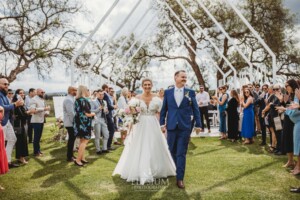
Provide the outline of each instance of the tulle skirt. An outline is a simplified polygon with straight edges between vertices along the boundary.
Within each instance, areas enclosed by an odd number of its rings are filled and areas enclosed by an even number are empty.
[[[129,182],[138,182],[142,185],[147,182],[153,182],[157,178],[165,178],[169,176],[176,176],[176,168],[173,160],[168,148],[168,145],[165,136],[162,134],[160,126],[157,119],[155,115],[142,115],[139,122],[132,127],[132,130],[127,137],[125,141],[125,146],[119,161],[112,175],[120,174],[121,178]]]

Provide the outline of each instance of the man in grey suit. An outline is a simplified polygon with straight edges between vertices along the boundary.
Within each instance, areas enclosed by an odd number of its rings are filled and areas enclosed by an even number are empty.
[[[70,86],[68,89],[68,94],[64,100],[63,103],[63,111],[64,119],[63,117],[64,126],[67,130],[68,131],[68,135],[67,154],[67,161],[69,162],[73,162],[75,158],[76,159],[74,155],[73,154],[73,150],[75,139],[73,124],[75,113],[74,106],[75,102],[75,98],[77,91],[78,90],[74,87]]]
[[[96,153],[99,154],[104,153],[108,153],[107,145],[109,136],[109,131],[108,131],[106,114],[108,114],[108,107],[107,102],[103,100],[104,98],[104,91],[102,90],[98,90],[97,94],[97,98],[91,102],[91,112],[97,113],[94,119],[94,125],[95,139]],[[101,152],[100,145],[100,136],[102,132],[103,138],[103,148]]]

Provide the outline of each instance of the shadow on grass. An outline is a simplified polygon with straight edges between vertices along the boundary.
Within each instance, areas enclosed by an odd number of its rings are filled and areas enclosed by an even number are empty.
[[[211,190],[215,188],[220,187],[224,185],[231,183],[229,182],[237,181],[237,180],[254,173],[262,169],[269,167],[274,164],[278,163],[280,161],[276,161],[269,163],[262,165],[262,166],[251,169],[248,170],[238,175],[223,181],[217,183],[203,190],[202,192],[205,192]]]
[[[41,177],[47,176],[51,176],[45,180],[41,185],[41,187],[47,188],[61,182],[67,182],[72,178],[77,175],[80,174],[80,167],[76,166],[75,165],[74,163],[70,163],[66,161],[66,147],[64,146],[64,147],[55,149],[50,152],[51,158],[50,160],[44,161],[43,162],[43,157],[41,158],[36,158],[35,156],[34,160],[39,163],[42,167],[42,168],[38,170],[33,174],[31,178],[33,179],[37,179]],[[87,167],[93,163],[96,159],[97,158],[93,159],[89,159],[89,164],[83,168]]]

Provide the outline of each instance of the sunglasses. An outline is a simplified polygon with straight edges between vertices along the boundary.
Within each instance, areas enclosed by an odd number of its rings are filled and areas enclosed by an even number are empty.
[[[264,87],[263,90],[267,90],[269,88]]]
[[[10,94],[14,94],[11,92],[7,93]]]
[[[2,83],[2,85],[7,86],[11,85],[8,83]]]
[[[261,88],[258,86],[256,86],[256,88]]]
[[[41,92],[43,94],[46,92]]]
[[[279,88],[273,88],[273,91],[279,91]]]

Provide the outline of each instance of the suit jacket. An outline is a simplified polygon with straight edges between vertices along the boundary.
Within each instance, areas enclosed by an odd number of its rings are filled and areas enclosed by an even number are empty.
[[[192,122],[191,117],[194,116],[194,119],[196,123],[195,127],[201,127],[200,113],[199,110],[196,100],[195,95],[195,91],[187,88],[184,88],[184,96],[178,108],[174,95],[174,92],[175,88],[172,88],[165,91],[165,97],[164,95],[163,105],[160,114],[160,125],[167,125],[167,130],[173,130],[177,128],[177,127],[181,130],[190,130],[192,126]],[[166,117],[167,119],[167,124],[166,121]]]
[[[97,115],[96,116],[94,119],[95,124],[101,123],[100,122],[101,117],[102,119],[102,110],[99,109],[100,105],[100,103],[98,99],[96,98],[95,100],[91,101],[91,112],[93,112]],[[107,108],[107,104],[105,100],[103,100],[104,108]],[[104,119],[106,122],[106,114],[109,114],[107,113],[109,112],[105,113],[104,111]]]
[[[102,100],[105,100],[107,104],[108,111],[109,111],[107,115],[107,117],[108,117],[112,118],[113,114],[112,116],[112,112],[114,109],[113,105],[112,105],[108,95],[107,93],[104,93],[104,99]]]
[[[4,109],[4,115],[2,120],[1,123],[2,126],[5,126],[12,115],[11,114],[11,113],[14,109],[14,105],[10,103],[10,102],[6,95],[3,91],[0,91],[0,107],[1,105]]]
[[[36,111],[37,112],[33,114],[31,118],[31,123],[44,123],[45,121],[45,113],[44,109],[45,107],[45,103],[44,99],[41,98],[37,95],[31,99],[30,104],[30,109],[35,109]]]
[[[67,127],[73,127],[73,125],[75,114],[75,107],[74,109],[75,103],[75,98],[71,95],[67,95],[63,102],[63,118],[64,126]]]

